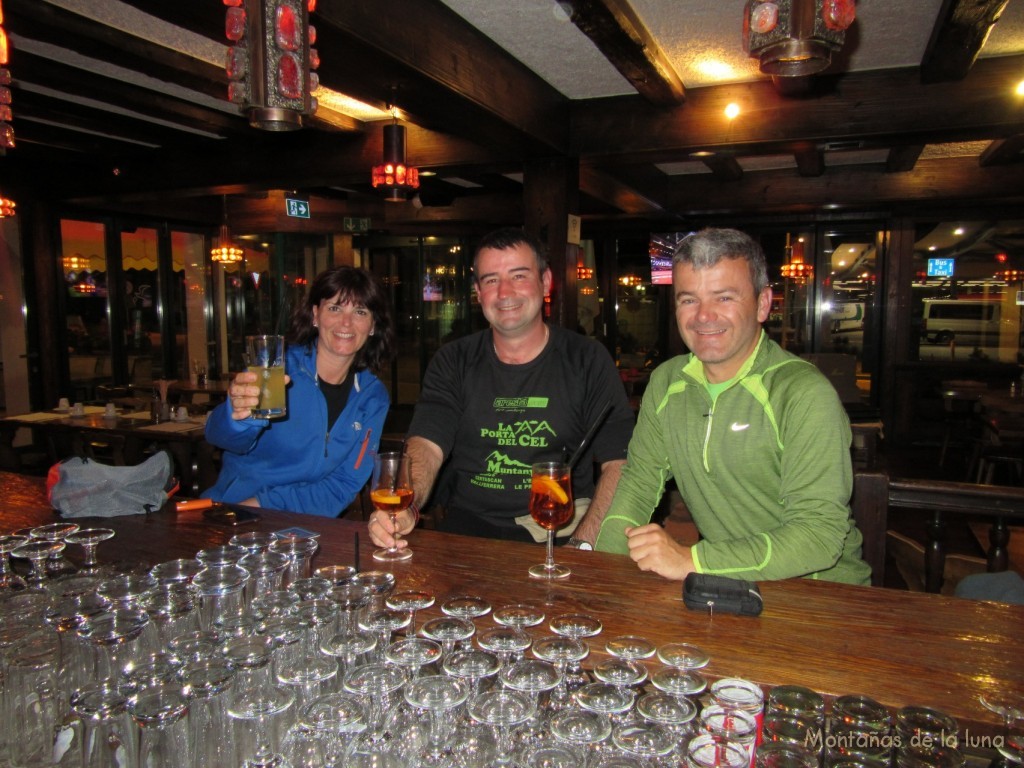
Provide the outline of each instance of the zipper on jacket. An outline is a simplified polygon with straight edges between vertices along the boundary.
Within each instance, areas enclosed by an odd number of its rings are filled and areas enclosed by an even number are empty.
[[[714,404],[711,404],[705,416],[706,422],[706,427],[702,449],[702,462],[706,472],[711,472],[708,461],[709,451],[709,445],[713,420]]]
[[[328,449],[330,438],[330,431],[325,433],[324,446],[324,458],[328,458]]]

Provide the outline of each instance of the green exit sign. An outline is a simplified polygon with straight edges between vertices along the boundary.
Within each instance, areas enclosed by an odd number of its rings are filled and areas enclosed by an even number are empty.
[[[310,219],[310,207],[308,201],[295,199],[285,198],[286,204],[286,214],[291,217]]]
[[[365,233],[369,231],[371,221],[369,217],[344,217],[343,222],[343,227],[345,232],[360,233]]]

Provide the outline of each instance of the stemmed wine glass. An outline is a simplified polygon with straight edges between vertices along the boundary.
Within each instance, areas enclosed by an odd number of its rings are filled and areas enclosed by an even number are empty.
[[[472,595],[455,595],[444,600],[441,606],[441,610],[445,615],[454,616],[471,620],[486,615],[491,612],[491,605],[486,599]]]
[[[358,620],[358,626],[362,631],[372,633],[376,638],[376,650],[377,660],[383,662],[386,650],[391,643],[392,634],[397,630],[404,629],[409,625],[410,617],[408,612],[385,608],[381,610],[372,611]]]
[[[426,637],[437,642],[441,643],[443,651],[442,660],[446,658],[455,650],[456,644],[466,640],[473,636],[476,630],[475,625],[468,619],[450,616],[443,616],[425,622],[420,632]]]
[[[708,654],[698,647],[687,643],[669,643],[658,648],[657,657],[666,666],[651,675],[651,683],[658,690],[676,697],[694,696],[703,692],[707,685],[704,677],[697,671],[708,665],[710,658]]]
[[[412,551],[407,547],[400,549],[398,543],[400,537],[397,531],[397,515],[411,505],[414,495],[411,477],[411,459],[399,452],[383,452],[375,455],[370,497],[371,502],[376,509],[385,512],[390,516],[394,535],[394,542],[392,546],[374,551],[373,556],[378,561],[403,561],[412,557]]]
[[[405,700],[409,705],[428,712],[430,719],[430,731],[428,744],[420,753],[417,766],[450,766],[453,761],[453,752],[457,747],[451,739],[455,726],[454,710],[467,700],[470,692],[470,686],[465,680],[443,674],[422,677],[411,681],[404,689]]]
[[[469,703],[469,714],[475,720],[492,728],[497,746],[492,765],[514,765],[513,728],[531,719],[536,711],[537,705],[533,696],[523,692],[502,688],[495,688],[478,695]]]
[[[53,554],[60,554],[66,546],[63,541],[34,538],[25,541],[12,550],[13,556],[29,559],[31,563],[31,569],[26,581],[29,586],[35,588],[44,588],[47,576],[46,560]]]
[[[622,686],[632,686],[639,685],[647,679],[647,668],[638,660],[652,657],[657,649],[651,642],[643,638],[632,636],[621,636],[608,641],[605,649],[613,658],[605,661],[595,667],[594,676],[600,681]]]
[[[578,663],[589,655],[589,646],[585,641],[559,635],[552,635],[538,640],[533,643],[532,652],[539,659],[552,663],[555,667],[559,676],[559,683],[551,694],[551,703],[553,707],[559,708],[564,705],[568,696],[565,672],[569,663]]]
[[[404,590],[388,595],[385,600],[385,605],[392,610],[408,611],[410,618],[410,627],[415,634],[415,617],[417,611],[434,606],[435,598],[432,594],[419,590]]]
[[[605,714],[576,707],[567,707],[553,714],[549,722],[550,731],[558,741],[571,747],[584,765],[591,765],[596,756],[601,750],[601,745],[611,735],[612,729],[611,721]]]
[[[15,573],[10,565],[9,554],[27,541],[27,537],[11,535],[2,535],[0,539],[0,591],[25,589],[27,585],[25,579]]]
[[[86,574],[97,573],[101,570],[98,565],[96,550],[100,543],[114,537],[115,531],[109,528],[89,528],[78,530],[64,537],[64,541],[68,543],[82,546],[84,553],[81,572]]]
[[[53,542],[63,542],[67,536],[80,530],[79,524],[68,522],[58,522],[35,527],[30,530],[30,537]],[[63,547],[50,552],[46,565],[46,570],[49,574],[53,575],[63,572],[70,565],[62,558]]]
[[[549,627],[554,634],[577,639],[582,639],[596,636],[602,632],[603,625],[597,618],[583,614],[562,614],[553,618],[549,623]],[[588,680],[579,663],[571,663],[566,671],[568,689],[572,690],[581,685],[585,684]]]
[[[497,656],[484,650],[471,649],[454,652],[445,659],[442,665],[444,672],[450,676],[466,680],[470,688],[470,697],[475,696],[482,692],[486,681],[493,677],[499,672],[501,665]]]
[[[546,530],[547,534],[545,563],[532,566],[529,570],[529,575],[534,578],[554,580],[567,578],[572,573],[567,567],[556,564],[554,560],[554,538],[556,530],[564,526],[572,520],[574,509],[569,466],[563,462],[539,462],[532,465],[531,490],[529,509],[533,521]]]
[[[477,644],[484,650],[496,655],[502,668],[517,660],[519,655],[529,648],[532,643],[532,637],[524,631],[508,626],[501,626],[486,631],[477,636]]]
[[[420,672],[423,667],[437,662],[442,657],[442,649],[440,643],[425,638],[409,637],[394,642],[384,651],[384,660],[408,670],[407,676],[411,680],[415,680],[420,676]]]
[[[1002,716],[1004,720],[1005,733],[1002,746],[997,749],[1003,757],[1010,761],[1019,765],[1024,763],[1024,695],[1008,692],[1002,693],[985,694],[979,697],[980,703],[987,709]]]

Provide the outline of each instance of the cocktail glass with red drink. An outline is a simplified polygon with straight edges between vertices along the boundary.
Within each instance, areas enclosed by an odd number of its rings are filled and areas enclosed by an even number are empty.
[[[532,566],[529,570],[530,577],[542,579],[564,579],[572,573],[569,568],[555,563],[553,553],[555,531],[569,523],[573,519],[574,508],[571,485],[571,474],[569,465],[563,462],[549,461],[532,464],[531,487],[529,509],[532,519],[547,532],[546,553],[545,563]]]

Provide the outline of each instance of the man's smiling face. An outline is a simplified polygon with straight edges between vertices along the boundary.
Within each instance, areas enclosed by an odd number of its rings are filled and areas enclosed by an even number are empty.
[[[673,286],[676,318],[681,335],[688,348],[703,362],[709,381],[722,382],[732,378],[756,347],[761,331],[761,324],[767,319],[771,303],[771,289],[767,288],[759,294],[755,294],[747,260],[739,258],[725,258],[712,267],[695,270],[689,263],[677,263],[673,269]]]

